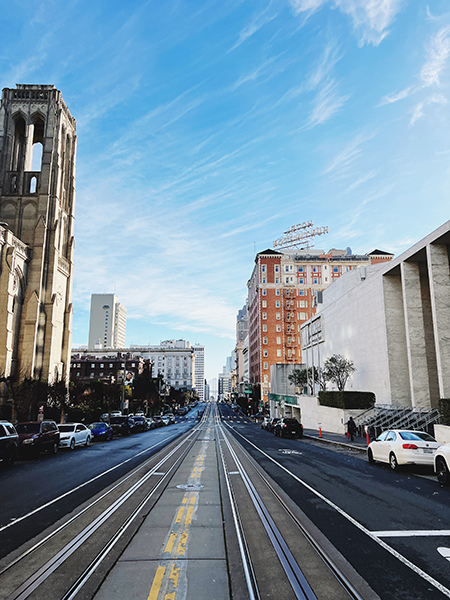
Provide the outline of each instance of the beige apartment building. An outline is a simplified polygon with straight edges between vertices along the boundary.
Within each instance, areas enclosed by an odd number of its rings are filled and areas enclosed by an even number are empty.
[[[15,89],[3,89],[0,110],[0,242],[1,264],[0,287],[0,374],[8,376],[12,373],[51,381],[69,378],[70,366],[72,305],[71,299],[74,241],[76,123],[63,100],[61,92],[51,85],[17,85]]]
[[[390,261],[394,255],[377,250],[365,255],[354,255],[349,248],[345,251],[333,249],[326,252],[319,250],[279,252],[269,249],[257,254],[253,271],[248,283],[249,353],[249,372],[250,384],[260,385],[262,401],[267,402],[270,389],[270,366],[276,364],[302,364],[302,355],[300,341],[300,326],[315,314],[315,304],[322,291],[329,286],[343,274],[358,268],[364,268],[375,262]]]

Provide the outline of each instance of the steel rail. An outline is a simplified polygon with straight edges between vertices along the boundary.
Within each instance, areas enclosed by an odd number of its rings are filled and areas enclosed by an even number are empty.
[[[259,467],[258,471],[259,475],[268,488],[277,499],[312,546],[342,586],[353,600],[366,600],[350,581],[334,561],[304,526],[288,505],[273,487]],[[238,435],[250,443],[245,436],[238,432],[233,431]],[[229,429],[233,429],[228,423],[225,423]]]
[[[246,543],[245,535],[241,519],[239,513],[237,502],[231,483],[222,446],[217,439],[218,446],[220,453],[225,479],[236,533],[238,542],[239,550],[243,566],[245,579],[250,600],[256,600],[261,598],[257,584],[256,578],[251,560],[247,542]],[[215,412],[214,416],[216,421],[215,425],[220,427],[220,420]]]
[[[145,496],[125,521],[114,533],[106,545],[79,577],[63,598],[73,597],[73,591],[76,587],[76,594],[82,588],[97,567],[106,557],[133,522],[147,502],[164,483],[173,476],[173,472],[178,468],[179,464],[189,451],[198,436],[201,424],[205,419],[205,413],[201,421],[193,430],[147,473],[137,482],[116,500],[48,561],[17,588],[6,600],[23,600],[35,591],[56,569],[79,549],[99,528],[106,521],[126,502],[154,475],[160,470],[162,466],[187,444],[186,448],[175,461],[161,479]],[[51,533],[4,568],[0,573],[4,573],[19,563],[54,537],[62,530],[132,477],[146,466],[155,457],[151,457],[105,493]]]
[[[256,510],[267,533],[295,595],[300,600],[318,600],[310,586],[305,576],[296,561],[274,521],[243,466],[231,445],[226,432],[222,424],[220,427],[223,434],[223,439],[226,444]]]

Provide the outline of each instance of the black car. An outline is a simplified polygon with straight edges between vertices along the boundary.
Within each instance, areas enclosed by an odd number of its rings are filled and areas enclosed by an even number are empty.
[[[124,436],[129,435],[132,431],[134,427],[134,423],[131,417],[123,416],[117,416],[111,417],[110,424],[113,431],[114,435],[120,435]]]
[[[294,418],[281,418],[275,425],[273,431],[274,435],[281,437],[287,437],[289,436],[301,438],[303,437],[303,426]]]
[[[266,430],[270,432],[274,432],[274,429],[276,425],[280,420],[280,418],[275,417],[271,417],[265,428]]]
[[[6,421],[2,421],[0,424],[0,461],[3,466],[11,466],[14,462],[18,453],[18,436],[17,432],[12,424]]]
[[[138,432],[147,431],[149,428],[146,420],[144,416],[133,416],[132,419],[134,423],[134,428],[133,432]]]

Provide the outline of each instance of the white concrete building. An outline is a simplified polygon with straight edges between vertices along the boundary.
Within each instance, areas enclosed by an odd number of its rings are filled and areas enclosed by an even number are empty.
[[[301,339],[303,362],[310,366],[322,367],[325,359],[335,354],[340,354],[354,362],[356,370],[350,379],[346,389],[375,392],[377,403],[428,408],[436,408],[440,398],[450,398],[450,220],[391,262],[369,266],[346,273],[323,292],[323,303],[318,305],[316,315],[302,326]]]
[[[91,303],[88,350],[100,349],[117,349],[125,347],[126,322],[126,308],[119,303],[115,294],[91,294]]]

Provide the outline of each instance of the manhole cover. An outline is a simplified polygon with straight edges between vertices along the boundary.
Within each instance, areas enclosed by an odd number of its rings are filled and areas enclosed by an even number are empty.
[[[192,491],[196,491],[199,490],[204,487],[203,485],[199,484],[182,484],[175,486],[180,489]]]

